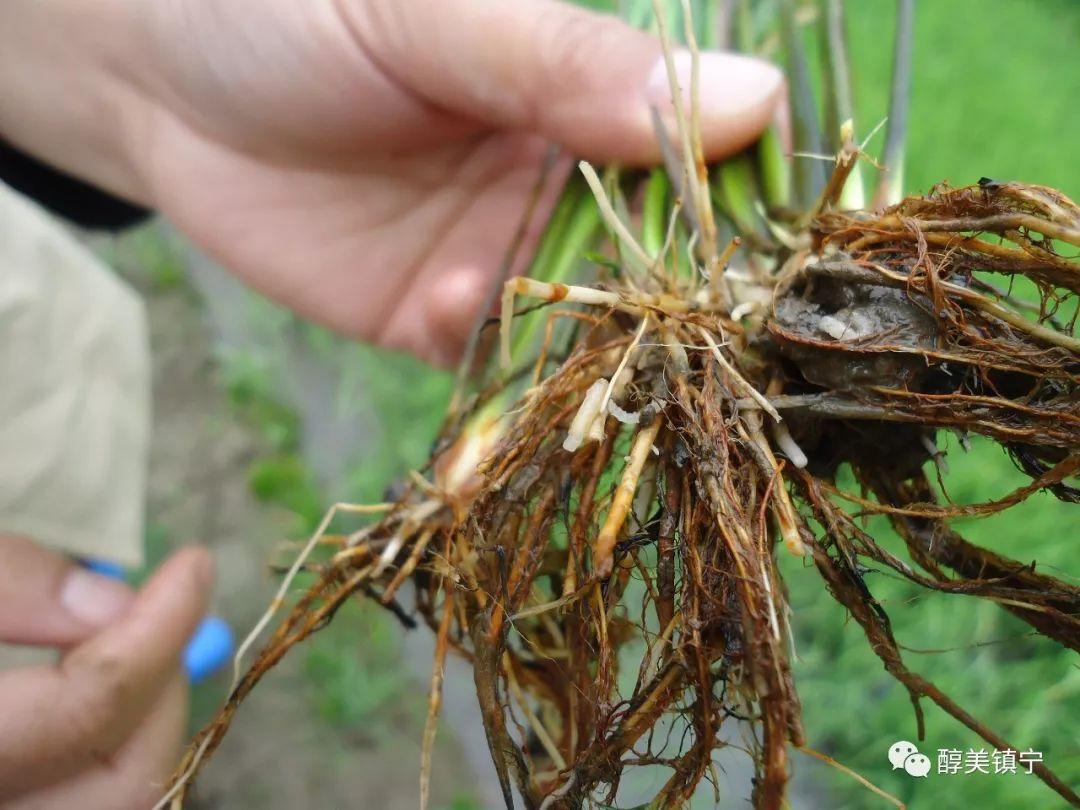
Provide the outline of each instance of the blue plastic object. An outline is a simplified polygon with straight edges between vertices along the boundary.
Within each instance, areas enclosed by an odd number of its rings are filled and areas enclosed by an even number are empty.
[[[82,561],[82,566],[94,572],[113,579],[122,581],[126,580],[126,573],[123,567],[116,563],[107,560],[97,559],[88,559]]]
[[[215,616],[208,616],[202,621],[189,641],[183,653],[182,662],[190,682],[196,684],[213,674],[228,662],[232,655],[235,645],[235,640],[230,626],[223,618]],[[127,579],[127,573],[123,567],[110,561],[99,559],[84,559],[81,565],[94,572],[113,579],[123,581]]]
[[[189,679],[193,683],[197,683],[211,675],[228,662],[232,655],[235,645],[233,633],[228,623],[219,616],[208,616],[201,623],[188,643],[183,655],[183,663]]]

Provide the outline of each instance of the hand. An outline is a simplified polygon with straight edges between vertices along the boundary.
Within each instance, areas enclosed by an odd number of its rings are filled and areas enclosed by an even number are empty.
[[[533,189],[545,143],[551,140],[590,160],[647,163],[659,157],[648,109],[653,103],[670,116],[668,87],[658,42],[618,21],[550,0],[269,0],[255,5],[218,0],[9,0],[0,7],[0,55],[0,76],[14,77],[0,91],[0,110],[18,111],[0,125],[4,135],[67,169],[161,210],[197,243],[252,285],[304,315],[345,334],[405,349],[442,365],[456,358]],[[749,144],[772,119],[782,84],[781,72],[764,62],[732,55],[706,54],[702,62],[702,127],[709,156],[721,156]]]
[[[63,651],[58,665],[0,671],[0,804],[7,810],[48,810],[75,807],[144,810],[158,798],[177,758],[187,719],[187,688],[180,664],[180,653],[203,613],[212,577],[212,563],[206,551],[193,548],[180,551],[167,561],[138,594],[119,583],[81,569],[24,539],[0,537],[0,641],[56,647]]]

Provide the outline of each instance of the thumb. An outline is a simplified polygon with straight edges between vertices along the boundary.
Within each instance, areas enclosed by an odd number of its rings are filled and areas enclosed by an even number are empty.
[[[614,18],[551,0],[442,0],[438,3],[371,0],[347,4],[353,25],[379,64],[396,79],[431,103],[494,125],[542,134],[581,156],[597,160],[636,163],[655,162],[660,157],[649,108],[655,105],[671,125],[674,117],[662,48],[656,39]],[[701,54],[699,94],[702,136],[707,157],[714,158],[735,152],[751,143],[770,122],[781,95],[783,76],[776,67],[757,59],[719,52]],[[691,59],[682,51],[674,59],[684,96],[689,95]]]
[[[121,583],[83,569],[61,555],[20,537],[0,536],[0,641],[21,644],[36,644],[63,647],[82,641],[122,615],[132,600],[132,591]]]

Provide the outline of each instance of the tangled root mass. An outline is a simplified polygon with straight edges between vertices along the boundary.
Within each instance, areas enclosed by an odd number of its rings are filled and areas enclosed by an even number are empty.
[[[429,762],[446,655],[468,658],[505,804],[548,810],[612,804],[626,768],[660,765],[668,776],[649,807],[681,807],[708,778],[724,731],[737,725],[755,766],[752,801],[756,808],[781,808],[790,771],[789,751],[806,746],[790,664],[791,630],[776,554],[799,553],[860,627],[887,671],[907,689],[919,722],[929,700],[998,748],[1014,748],[906,665],[885,613],[860,571],[882,567],[927,589],[993,600],[1054,642],[1080,650],[1080,589],[967,541],[948,525],[950,518],[1001,512],[1041,489],[1076,503],[1080,447],[1080,341],[1075,337],[1080,276],[1080,209],[1060,193],[1042,186],[985,182],[971,188],[940,188],[880,212],[821,212],[799,242],[769,257],[754,253],[711,282],[673,270],[674,259],[662,257],[647,271],[608,276],[589,288],[511,280],[507,291],[541,299],[549,328],[533,365],[504,376],[449,420],[425,479],[417,478],[379,520],[348,536],[323,538],[332,555],[303,565],[317,576],[240,678],[220,715],[200,734],[177,774],[178,793],[220,740],[238,706],[265,671],[357,594],[427,623],[438,639],[423,757]],[[927,475],[940,431],[986,436],[1003,446],[1032,482],[995,502],[940,504]],[[907,547],[904,559],[863,530],[845,504],[887,516]],[[1041,763],[1039,777],[1072,804],[1080,798]],[[835,481],[839,466],[850,465],[863,494],[843,491]],[[509,392],[525,388],[511,408],[497,406]],[[407,579],[410,606],[398,605]]]

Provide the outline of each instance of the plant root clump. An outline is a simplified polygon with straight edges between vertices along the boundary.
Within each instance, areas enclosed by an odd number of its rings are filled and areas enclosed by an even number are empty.
[[[626,768],[660,765],[668,775],[649,807],[681,807],[712,773],[722,731],[736,726],[755,766],[754,807],[783,807],[792,749],[807,749],[791,667],[790,614],[775,555],[797,553],[856,621],[887,671],[908,690],[917,718],[932,702],[999,749],[1012,746],[906,665],[885,612],[859,572],[881,566],[930,590],[993,600],[1055,642],[1080,651],[1080,589],[967,541],[949,526],[949,518],[998,512],[1043,489],[1070,503],[1080,499],[1080,342],[1075,335],[1080,277],[1080,209],[1060,193],[1040,186],[988,182],[971,187],[938,189],[881,211],[840,212],[824,206],[795,244],[769,254],[720,251],[693,262],[698,272],[677,273],[674,247],[640,265],[624,234],[615,241],[612,263],[623,269],[582,288],[518,278],[507,283],[504,312],[511,315],[522,296],[542,305],[547,324],[531,365],[501,375],[448,422],[425,477],[416,476],[377,521],[347,536],[323,535],[333,511],[310,546],[329,546],[331,555],[296,560],[316,577],[237,681],[221,714],[197,737],[176,775],[172,799],[179,804],[195,771],[222,738],[238,706],[267,670],[356,596],[427,623],[438,639],[423,752],[422,801],[439,707],[444,660],[451,653],[470,660],[486,733],[506,804],[544,810],[612,804]],[[992,503],[939,504],[927,475],[940,431],[981,434],[1001,444],[1032,482]],[[876,543],[845,504],[888,517],[908,548],[905,560]],[[1080,802],[1074,791],[1040,763],[1036,774],[1070,803]],[[841,463],[852,467],[862,494],[842,491],[834,478]],[[1009,290],[1022,282],[1034,293],[1027,300]],[[513,390],[516,405],[497,405]]]

